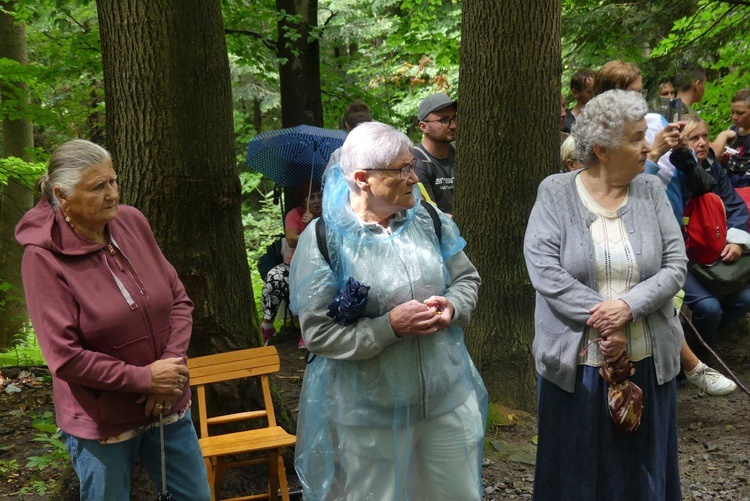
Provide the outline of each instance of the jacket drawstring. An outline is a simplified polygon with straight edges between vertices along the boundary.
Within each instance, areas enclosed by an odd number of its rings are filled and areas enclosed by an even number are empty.
[[[103,259],[107,268],[110,272],[120,291],[122,295],[128,304],[131,310],[137,309],[137,305],[128,291],[122,282],[111,268],[107,259],[106,254],[103,254]]]
[[[137,271],[134,266],[132,262],[119,246],[113,236],[110,235],[110,240],[111,244],[119,251],[121,255],[127,262],[129,266],[128,272],[136,285],[139,289],[142,296],[148,297],[148,293],[146,289],[145,285],[140,278]]]

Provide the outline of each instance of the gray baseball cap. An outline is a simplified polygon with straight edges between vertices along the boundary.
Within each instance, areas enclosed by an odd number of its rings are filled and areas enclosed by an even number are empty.
[[[447,95],[443,93],[437,93],[426,97],[420,102],[418,113],[418,120],[421,121],[425,119],[429,114],[446,108],[450,106],[453,106],[457,107],[457,101],[452,99]]]

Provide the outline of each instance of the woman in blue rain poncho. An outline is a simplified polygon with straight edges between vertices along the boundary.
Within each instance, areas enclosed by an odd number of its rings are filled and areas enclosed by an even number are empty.
[[[359,125],[348,136],[342,148],[341,163],[329,170],[324,191],[323,215],[330,265],[324,258],[316,238],[316,224],[310,224],[300,238],[291,267],[291,307],[299,316],[303,337],[314,358],[308,366],[300,398],[295,466],[307,500],[481,500],[481,462],[488,395],[464,345],[463,331],[476,304],[481,277],[462,250],[465,245],[454,222],[438,211],[435,220],[421,204],[409,138],[386,124],[374,122]],[[351,298],[352,279],[361,285],[358,292],[367,300]]]

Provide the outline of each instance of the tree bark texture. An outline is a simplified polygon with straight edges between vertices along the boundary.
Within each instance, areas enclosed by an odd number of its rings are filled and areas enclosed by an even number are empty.
[[[6,291],[0,291],[0,349],[13,345],[18,339],[17,335],[24,323],[28,321],[20,272],[23,249],[16,241],[14,235],[14,228],[25,212],[30,209],[33,203],[32,188],[20,180],[9,178],[7,185],[0,187],[0,277],[10,284],[11,288]],[[33,130],[31,122],[26,118],[9,119],[6,115],[2,121],[2,153],[4,157],[16,157],[28,160],[26,150],[33,147]],[[27,53],[25,24],[16,24],[12,15],[0,11],[0,58],[7,58],[27,65]],[[15,84],[12,89],[0,87],[0,96],[4,99],[10,96],[23,99],[26,93],[24,84]],[[0,8],[10,13],[14,12],[14,2],[0,2]]]
[[[507,0],[500,2],[463,0],[460,76],[460,119],[457,146],[455,205],[456,219],[468,243],[467,253],[479,270],[483,280],[479,303],[467,333],[467,344],[493,399],[516,405],[526,411],[535,408],[535,371],[530,349],[534,333],[533,319],[534,293],[528,278],[522,254],[523,238],[538,184],[543,177],[558,170],[561,57],[561,0]]]
[[[235,162],[229,66],[219,0],[189,0],[97,0],[105,84],[107,136],[115,168],[119,174],[122,202],[132,204],[144,212],[164,253],[177,270],[194,304],[194,327],[190,350],[191,357],[259,345],[257,322],[241,223],[240,185]]]
[[[282,126],[285,128],[303,124],[323,127],[323,112],[321,96],[320,67],[320,48],[317,38],[310,40],[317,26],[318,0],[276,0],[277,10],[288,14],[278,22],[278,56],[282,61],[279,67],[282,114]]]

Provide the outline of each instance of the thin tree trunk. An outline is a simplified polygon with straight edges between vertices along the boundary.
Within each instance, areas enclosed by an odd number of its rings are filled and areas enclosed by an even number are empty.
[[[263,120],[262,122],[263,117],[261,107],[261,99],[253,99],[253,121],[255,130],[258,135],[263,131]]]
[[[561,61],[561,0],[506,0],[499,2],[463,0],[460,81],[460,125],[457,148],[455,215],[468,244],[467,253],[478,268],[483,279],[480,301],[467,332],[467,344],[493,399],[512,403],[523,409],[532,410],[535,405],[535,372],[530,350],[533,333],[534,292],[528,279],[522,256],[522,244],[528,215],[533,204],[538,183],[544,176],[556,171],[559,146],[559,112]]]
[[[10,177],[7,185],[0,187],[0,277],[12,287],[6,291],[0,291],[0,348],[11,346],[18,339],[17,335],[23,325],[29,319],[26,310],[20,271],[23,250],[14,237],[14,228],[24,213],[31,208],[33,201],[32,189],[26,183]],[[0,58],[7,58],[27,65],[27,53],[25,24],[15,24],[13,15],[15,2],[0,2],[0,7],[11,14],[0,11]],[[3,143],[2,152],[4,157],[16,157],[27,160],[26,150],[33,147],[33,130],[31,122],[25,117],[11,120],[5,117],[2,122]],[[0,95],[10,95],[21,96],[25,95],[25,86],[17,83],[12,90],[0,88]]]
[[[279,67],[282,113],[282,126],[286,128],[302,124],[323,127],[323,115],[321,95],[320,68],[320,49],[318,39],[309,40],[317,26],[318,0],[276,0],[277,10],[283,10],[289,14],[302,16],[298,23],[283,17],[278,24],[278,55],[282,62]]]

